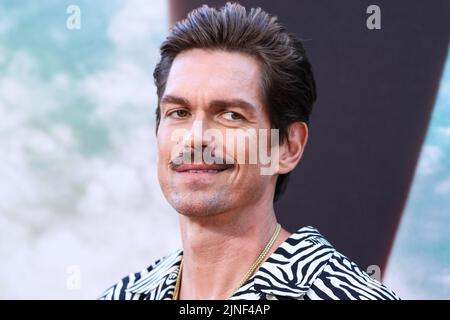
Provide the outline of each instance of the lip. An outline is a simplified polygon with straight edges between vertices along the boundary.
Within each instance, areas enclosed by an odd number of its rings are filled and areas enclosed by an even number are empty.
[[[228,164],[213,164],[209,165],[203,164],[183,164],[178,166],[173,170],[179,173],[200,174],[217,174],[227,170],[233,167],[234,167],[234,165]]]

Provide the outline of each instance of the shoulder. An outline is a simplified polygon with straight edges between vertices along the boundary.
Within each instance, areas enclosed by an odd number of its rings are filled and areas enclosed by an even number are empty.
[[[313,227],[308,226],[300,229],[289,237],[269,258],[261,267],[254,277],[254,290],[269,299],[298,299],[321,300],[327,299],[332,300],[359,299],[399,299],[393,292],[361,270],[356,264],[340,253]]]
[[[357,264],[353,262],[345,256],[336,250],[323,269],[312,284],[306,294],[304,299],[351,300],[399,300],[399,297],[391,290],[376,280],[371,277],[364,271],[359,268]]]
[[[132,273],[126,276],[103,292],[97,299],[100,300],[136,300],[145,299],[147,291],[142,290],[154,281],[157,282],[168,274],[168,270],[176,263],[181,254],[181,249],[171,254],[163,257],[157,260],[141,271]]]

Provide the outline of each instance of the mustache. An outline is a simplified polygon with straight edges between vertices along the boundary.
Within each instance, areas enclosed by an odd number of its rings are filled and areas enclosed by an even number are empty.
[[[193,163],[200,164],[195,160],[200,160],[202,164],[226,164],[232,166],[236,165],[234,159],[226,156],[226,155],[216,154],[215,149],[211,150],[211,152],[207,152],[206,157],[205,156],[204,150],[200,151],[201,150],[190,148],[192,149],[186,149],[182,150],[179,154],[169,161],[169,167],[172,169],[176,169],[182,165],[189,164],[195,164]]]

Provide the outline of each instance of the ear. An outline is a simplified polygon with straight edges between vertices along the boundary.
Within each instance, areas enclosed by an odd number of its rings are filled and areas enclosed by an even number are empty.
[[[308,138],[308,125],[304,122],[296,122],[289,125],[287,137],[281,144],[279,148],[280,152],[279,157],[279,165],[278,174],[285,174],[291,171],[295,168],[302,156],[304,150],[306,146]]]

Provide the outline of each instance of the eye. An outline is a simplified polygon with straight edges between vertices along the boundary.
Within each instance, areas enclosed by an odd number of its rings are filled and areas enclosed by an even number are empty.
[[[186,118],[189,114],[189,112],[185,110],[181,109],[177,109],[179,110],[175,110],[169,113],[168,116],[171,117],[178,119]]]
[[[243,116],[242,116],[239,114],[238,113],[229,111],[222,114],[223,116],[226,120],[235,121],[244,119]]]

